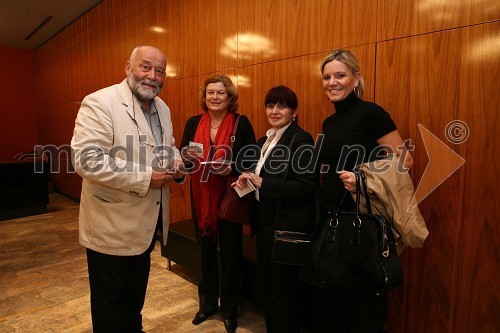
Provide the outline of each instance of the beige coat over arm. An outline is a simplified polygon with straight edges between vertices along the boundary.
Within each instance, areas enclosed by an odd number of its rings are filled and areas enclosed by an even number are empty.
[[[402,168],[403,162],[393,154],[386,159],[361,164],[360,168],[366,176],[367,193],[370,198],[373,213],[382,215],[394,223],[399,232],[401,237],[398,241],[398,252],[401,252],[404,246],[408,246],[414,248],[422,247],[429,233],[424,220],[419,210],[417,205],[410,209],[414,192],[414,187],[410,175]],[[361,214],[367,212],[365,200],[363,200],[360,209]]]

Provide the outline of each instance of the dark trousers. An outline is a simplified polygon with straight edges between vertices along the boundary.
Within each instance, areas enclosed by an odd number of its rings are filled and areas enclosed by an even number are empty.
[[[225,319],[236,319],[238,309],[242,280],[242,239],[243,229],[241,224],[218,220],[217,233],[216,241],[211,237],[204,237],[199,240],[200,250],[201,277],[198,286],[198,292],[200,301],[199,310],[204,313],[212,313],[217,311],[219,294],[218,253],[217,249],[219,245],[220,253],[220,264],[221,268],[220,287],[220,301],[221,311]]]
[[[383,332],[383,326],[386,320],[388,299],[387,292],[377,294],[360,291],[349,288],[331,286],[322,290],[317,303],[320,320],[315,332],[326,333],[376,333]]]
[[[150,254],[154,248],[155,238],[147,251],[142,254],[134,256],[117,256],[100,253],[87,248],[87,257],[91,297],[91,309],[93,333],[133,333],[142,332],[142,317],[141,312],[144,304],[150,269]]]
[[[298,297],[299,275],[300,267],[291,265],[275,264],[271,262],[272,238],[268,237],[257,232],[256,241],[259,271],[261,284],[263,293],[262,297],[267,333],[290,333],[299,332],[300,328],[300,320],[297,301]]]

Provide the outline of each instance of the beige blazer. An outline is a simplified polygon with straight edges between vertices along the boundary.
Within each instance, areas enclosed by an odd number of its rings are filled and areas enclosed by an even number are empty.
[[[397,169],[403,165],[399,158],[393,154],[386,159],[361,164],[360,168],[366,176],[367,193],[370,198],[373,213],[382,215],[394,223],[401,236],[398,240],[398,252],[400,253],[405,246],[416,248],[422,247],[425,240],[429,233],[424,220],[417,206],[409,210],[414,193],[414,187],[409,173]],[[366,213],[367,211],[365,200],[361,200],[360,213]],[[352,193],[354,198],[356,193]]]
[[[79,238],[82,245],[88,248],[102,253],[114,255],[137,255],[143,253],[149,246],[154,234],[160,207],[160,198],[162,201],[163,241],[165,245],[169,227],[170,205],[170,189],[168,184],[161,189],[149,189],[153,163],[158,160],[153,152],[154,138],[149,125],[141,109],[138,101],[134,99],[125,79],[121,83],[100,90],[85,97],[82,103],[76,119],[73,137],[71,143],[73,156],[72,161],[77,173],[83,178],[79,218]],[[175,159],[181,160],[175,144],[169,107],[157,96],[154,102],[158,110],[163,130],[163,145],[168,148],[162,165],[172,165]]]

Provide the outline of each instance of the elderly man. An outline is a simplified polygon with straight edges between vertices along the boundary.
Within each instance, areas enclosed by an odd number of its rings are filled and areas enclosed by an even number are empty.
[[[86,96],[82,102],[76,121],[72,140],[73,162],[77,173],[83,178],[80,207],[79,224],[80,243],[87,248],[87,257],[91,295],[91,311],[94,332],[142,332],[142,318],[141,313],[145,298],[150,268],[150,254],[154,247],[157,229],[161,231],[164,244],[167,237],[169,222],[170,181],[182,177],[181,169],[183,165],[173,137],[170,109],[158,96],[163,86],[166,74],[166,56],[153,46],[141,46],[134,49],[125,66],[126,80]]]

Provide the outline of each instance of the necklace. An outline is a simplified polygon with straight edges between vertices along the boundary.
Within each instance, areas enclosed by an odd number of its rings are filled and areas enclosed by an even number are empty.
[[[220,123],[218,126],[212,126],[212,124],[210,124],[210,128],[214,129],[218,129],[220,127]]]

